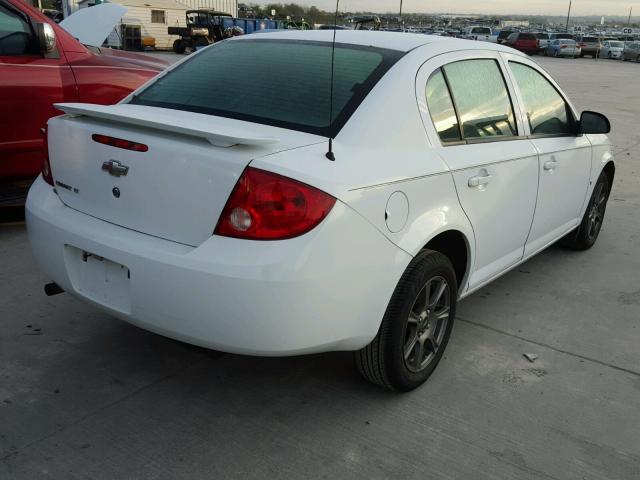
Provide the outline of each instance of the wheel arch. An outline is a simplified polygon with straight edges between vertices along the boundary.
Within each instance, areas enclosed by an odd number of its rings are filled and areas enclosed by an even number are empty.
[[[613,184],[613,183],[615,176],[615,165],[613,161],[614,160],[609,160],[605,165],[602,170],[607,176],[609,181],[609,187],[610,191],[611,191]]]
[[[456,229],[447,229],[436,234],[426,242],[420,251],[427,249],[436,251],[446,256],[451,262],[454,268],[458,285],[458,292],[461,293],[466,285],[470,271],[472,255],[470,239],[460,230]]]

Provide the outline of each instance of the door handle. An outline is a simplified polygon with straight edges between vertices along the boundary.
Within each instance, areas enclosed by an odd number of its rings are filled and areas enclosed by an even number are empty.
[[[484,175],[480,175],[469,178],[468,182],[468,186],[473,188],[474,187],[482,186],[486,185],[491,181],[492,177],[492,175],[488,174]]]
[[[544,170],[550,171],[555,169],[558,165],[558,164],[557,160],[553,159],[549,160],[550,161],[545,162],[543,166]]]

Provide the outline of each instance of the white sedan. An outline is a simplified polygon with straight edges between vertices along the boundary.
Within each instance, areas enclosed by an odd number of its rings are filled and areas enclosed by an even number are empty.
[[[28,232],[35,257],[46,274],[64,291],[115,316],[159,334],[209,348],[250,355],[289,355],[336,350],[355,350],[358,368],[367,379],[388,388],[405,391],[422,384],[440,361],[450,335],[458,301],[559,240],[575,250],[592,247],[601,228],[615,169],[604,116],[591,112],[578,113],[550,76],[524,54],[494,44],[391,32],[337,31],[336,36],[333,90],[331,86],[332,33],[328,31],[288,32],[230,39],[189,56],[116,105],[60,104],[66,114],[48,121],[49,160],[29,194],[27,205]]]
[[[609,59],[621,59],[623,54],[625,45],[623,41],[617,41],[611,40],[602,42],[602,46],[600,50],[599,56],[603,58],[605,57]]]

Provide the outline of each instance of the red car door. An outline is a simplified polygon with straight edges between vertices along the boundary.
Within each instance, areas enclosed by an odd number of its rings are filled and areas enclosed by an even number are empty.
[[[40,52],[35,33],[35,19],[32,19],[16,5],[4,0],[0,0],[0,178],[4,181],[31,175],[40,169],[43,159],[43,136],[40,129],[46,125],[47,118],[61,113],[53,108],[52,103],[77,100],[77,93],[73,73],[67,63],[62,46],[59,42],[56,49],[45,56]]]

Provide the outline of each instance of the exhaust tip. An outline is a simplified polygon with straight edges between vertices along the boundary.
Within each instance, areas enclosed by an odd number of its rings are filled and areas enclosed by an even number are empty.
[[[51,296],[56,295],[62,293],[64,293],[64,291],[59,285],[54,282],[52,282],[44,285],[44,291],[47,296]]]

